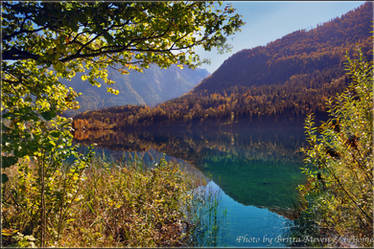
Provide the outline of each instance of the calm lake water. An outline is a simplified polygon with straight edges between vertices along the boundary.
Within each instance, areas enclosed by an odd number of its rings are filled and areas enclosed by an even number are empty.
[[[163,156],[168,160],[174,160],[179,162],[184,169],[203,181],[198,190],[214,196],[214,210],[207,207],[202,216],[200,231],[195,235],[196,246],[239,247],[280,247],[287,246],[286,240],[289,229],[293,224],[292,220],[298,197],[296,187],[306,181],[299,168],[303,166],[302,155],[298,150],[304,144],[303,121],[261,121],[254,122],[242,121],[232,124],[220,124],[213,122],[201,124],[182,124],[170,126],[149,127],[145,129],[116,131],[93,131],[75,132],[76,140],[84,144],[97,143],[97,155],[103,157],[107,160],[141,160],[150,166],[155,163]]]

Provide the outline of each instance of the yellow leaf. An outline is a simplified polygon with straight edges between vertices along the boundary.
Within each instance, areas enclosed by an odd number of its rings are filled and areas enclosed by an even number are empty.
[[[11,236],[18,232],[18,230],[10,229],[2,229],[2,236]]]
[[[125,70],[121,69],[119,69],[120,73],[125,75],[129,74],[129,72]]]

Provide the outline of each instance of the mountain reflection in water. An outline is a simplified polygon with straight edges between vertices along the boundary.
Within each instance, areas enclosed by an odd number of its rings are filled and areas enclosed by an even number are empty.
[[[173,157],[181,159],[195,166],[208,178],[212,180],[229,196],[241,204],[267,208],[288,217],[297,201],[297,192],[296,187],[304,182],[304,178],[300,171],[302,164],[302,155],[298,151],[304,142],[303,127],[303,121],[295,121],[291,122],[281,121],[259,121],[255,122],[243,121],[232,124],[224,124],[212,122],[156,126],[135,130],[123,130],[119,131],[109,130],[77,130],[74,134],[76,141],[85,144],[96,143],[99,147],[108,149],[112,152],[119,155],[121,151],[158,151]]]

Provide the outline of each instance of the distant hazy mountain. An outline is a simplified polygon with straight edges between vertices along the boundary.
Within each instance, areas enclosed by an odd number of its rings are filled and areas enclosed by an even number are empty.
[[[187,67],[181,69],[176,66],[172,66],[167,69],[162,69],[157,66],[153,65],[149,69],[145,69],[143,73],[133,71],[129,75],[124,75],[113,69],[108,69],[109,74],[108,78],[116,82],[111,88],[119,90],[119,94],[115,95],[107,92],[104,84],[100,88],[92,86],[86,81],[81,81],[81,75],[77,75],[71,82],[66,82],[65,84],[72,87],[78,92],[83,92],[82,96],[78,97],[81,106],[78,111],[66,113],[70,115],[89,110],[96,110],[102,108],[129,104],[138,105],[147,105],[152,106],[167,100],[180,96],[189,91],[210,73],[204,69],[197,69],[193,70]]]

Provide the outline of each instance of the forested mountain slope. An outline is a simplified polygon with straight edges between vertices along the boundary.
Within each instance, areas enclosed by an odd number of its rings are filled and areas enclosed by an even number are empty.
[[[158,105],[152,108],[145,106],[125,106],[84,113],[75,117],[74,124],[75,128],[95,129],[118,128],[129,126],[146,126],[162,122],[181,122],[210,120],[218,120],[232,122],[239,119],[286,118],[302,117],[311,112],[322,114],[325,110],[325,102],[329,98],[344,90],[349,80],[345,73],[346,54],[353,56],[360,47],[368,60],[372,60],[372,39],[373,2],[367,2],[354,10],[308,31],[296,31],[264,46],[238,52],[224,62],[220,68],[210,76],[206,78],[195,88],[189,93]]]
[[[373,10],[373,2],[367,2],[355,10],[349,12],[342,16],[308,31],[302,30],[296,31],[266,45],[240,51],[232,56],[223,63],[216,72],[202,81],[194,90],[194,92],[200,92],[206,90],[210,92],[221,92],[226,91],[233,86],[246,86],[280,84],[297,81],[301,84],[307,84],[307,80],[312,87],[322,80],[327,82],[342,75],[344,71],[344,62],[347,49],[350,50],[358,45],[364,48],[365,52],[373,46],[370,37],[370,31],[372,30]]]

